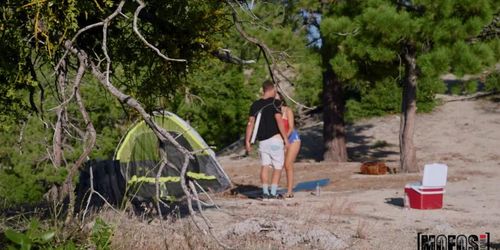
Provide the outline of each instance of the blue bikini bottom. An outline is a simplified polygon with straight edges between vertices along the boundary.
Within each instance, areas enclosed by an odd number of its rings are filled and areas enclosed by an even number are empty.
[[[300,141],[300,138],[298,133],[296,129],[294,129],[290,135],[289,134],[288,140],[290,144],[291,144],[296,141]]]

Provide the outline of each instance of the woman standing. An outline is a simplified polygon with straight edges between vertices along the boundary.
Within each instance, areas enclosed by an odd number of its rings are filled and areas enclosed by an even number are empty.
[[[301,141],[298,133],[294,126],[294,116],[293,112],[290,107],[288,107],[284,99],[282,94],[278,91],[277,99],[282,101],[281,111],[282,113],[282,118],[286,132],[288,137],[289,145],[285,152],[285,159],[284,166],[286,171],[287,181],[287,192],[284,196],[284,198],[293,198],[293,189],[294,179],[293,168],[293,164],[299,152],[301,144]]]

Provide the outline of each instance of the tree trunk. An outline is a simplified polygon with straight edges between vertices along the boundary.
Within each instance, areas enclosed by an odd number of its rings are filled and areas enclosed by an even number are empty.
[[[325,161],[343,162],[347,161],[347,154],[344,116],[345,108],[345,103],[342,83],[333,70],[329,60],[332,58],[331,50],[327,44],[323,44],[321,53],[323,65],[323,118],[324,124],[323,128],[324,152],[323,157]]]
[[[416,109],[417,111],[416,100],[417,80],[416,57],[416,50],[412,45],[407,45],[404,52],[405,75],[404,78],[403,87],[402,108],[400,130],[399,136],[400,142],[400,166],[402,172],[416,172],[419,170],[417,165],[416,156],[416,152],[413,141],[415,127]]]

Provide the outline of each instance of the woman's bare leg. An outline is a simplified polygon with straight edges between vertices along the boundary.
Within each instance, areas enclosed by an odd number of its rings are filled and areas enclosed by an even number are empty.
[[[299,152],[301,143],[299,139],[298,141],[294,141],[289,147],[286,152],[285,157],[285,166],[287,181],[287,191],[290,195],[293,191],[294,179],[293,167],[293,164]]]

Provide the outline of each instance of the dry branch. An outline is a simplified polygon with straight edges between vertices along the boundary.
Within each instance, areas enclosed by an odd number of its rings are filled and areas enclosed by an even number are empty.
[[[232,55],[230,50],[228,49],[220,49],[212,52],[212,55],[216,57],[223,62],[235,64],[240,65],[252,64],[256,63],[256,60],[244,60],[233,55]]]
[[[197,202],[197,206],[199,211],[200,216],[201,216],[208,228],[208,230],[210,234],[219,245],[225,249],[230,249],[230,247],[221,242],[214,234],[213,230],[213,226],[206,216],[203,213],[203,211],[198,194],[196,190],[196,188],[192,181],[189,181],[189,185],[191,189],[193,192],[194,197]]]
[[[79,62],[79,66],[74,82],[74,91],[79,110],[81,114],[86,125],[86,130],[85,134],[86,140],[85,147],[82,153],[75,163],[69,171],[65,181],[65,186],[68,186],[64,190],[69,190],[69,198],[68,213],[66,219],[67,222],[69,222],[73,216],[74,207],[75,201],[75,196],[73,190],[73,179],[79,169],[83,164],[90,154],[95,144],[96,140],[96,132],[92,122],[86,108],[80,93],[80,87],[82,79],[87,67],[87,55],[82,51],[78,51],[75,49],[71,52],[77,55]]]
[[[124,4],[125,4],[125,0],[122,0],[118,5],[117,9],[107,18],[104,20],[100,22],[89,25],[81,29],[75,34],[71,40],[69,40],[69,44],[70,48],[79,36],[80,35],[86,31],[96,27],[103,26],[105,22],[108,22],[121,12]],[[66,49],[63,55],[56,66],[55,69],[57,71],[65,59],[69,51],[69,49],[65,45]]]
[[[102,195],[94,189],[93,176],[93,171],[92,166],[89,167],[90,173],[90,191],[89,196],[87,200],[87,203],[82,216],[82,225],[84,225],[85,218],[89,208],[92,196],[94,194],[98,195],[111,209],[117,213],[119,213]]]
[[[159,56],[168,61],[183,62],[187,62],[187,60],[183,59],[176,59],[168,57],[167,55],[160,52],[160,50],[148,42],[142,35],[139,30],[137,26],[138,16],[141,11],[145,6],[145,3],[141,0],[135,0],[139,3],[139,7],[136,10],[134,14],[133,25],[133,29],[136,34],[142,42],[155,51]]]
[[[235,27],[239,34],[246,40],[250,42],[259,47],[265,58],[269,73],[271,79],[285,97],[290,100],[298,106],[306,109],[311,110],[316,107],[309,107],[295,100],[288,94],[286,92],[279,84],[276,80],[275,74],[277,73],[282,76],[285,76],[277,66],[271,50],[265,43],[256,38],[249,35],[243,28],[241,24],[242,23],[238,16],[237,12],[230,0],[226,1],[232,10],[232,16]],[[284,79],[293,84],[286,76]]]
[[[62,105],[57,109],[56,113],[57,119],[54,127],[53,142],[53,163],[56,168],[61,166],[62,160],[62,152],[63,130],[64,125],[65,127],[65,122],[63,114],[66,112],[64,110],[66,105]],[[59,97],[62,103],[64,103],[65,95],[64,91],[67,74],[67,67],[66,62],[64,59],[61,63],[61,67],[56,70],[57,74],[57,81],[56,79],[57,87],[57,92],[60,94]]]
[[[194,219],[195,213],[193,207],[192,201],[196,200],[201,215],[207,225],[211,234],[214,238],[222,247],[226,248],[228,247],[217,239],[212,232],[212,227],[209,221],[202,213],[200,201],[196,189],[191,182],[191,190],[186,183],[186,175],[190,160],[194,158],[193,152],[191,152],[178,143],[175,138],[164,129],[155,123],[152,116],[146,111],[138,100],[124,93],[112,84],[110,78],[112,61],[108,53],[107,41],[108,37],[108,28],[112,20],[120,13],[125,1],[121,1],[116,10],[103,21],[88,26],[78,31],[72,40],[68,40],[64,44],[66,51],[56,67],[57,69],[65,63],[65,59],[68,53],[75,55],[79,59],[80,65],[75,80],[75,96],[81,113],[86,124],[87,144],[84,151],[71,169],[65,183],[72,188],[72,179],[91,151],[95,143],[95,130],[86,111],[80,92],[79,85],[85,71],[89,66],[92,73],[104,87],[104,88],[122,103],[132,108],[140,114],[142,118],[158,139],[161,145],[171,144],[184,155],[184,160],[180,172],[180,183],[187,200],[189,211],[194,223],[201,229]],[[91,59],[85,51],[75,48],[74,43],[79,35],[88,30],[102,25],[102,50],[105,57],[105,69],[103,72],[100,66],[101,61],[98,59]],[[140,12],[145,6],[143,1],[137,0],[139,5],[134,14],[133,28],[135,33],[142,42],[155,51],[165,60],[172,61],[187,62],[183,59],[173,59],[161,53],[159,49],[150,44],[141,34],[137,27],[138,16]],[[165,166],[171,167],[178,170],[180,169],[167,161],[165,151],[161,155],[161,164],[155,178],[157,206],[159,215],[161,216],[159,181],[162,171]],[[92,168],[90,168],[91,174],[91,192],[83,216],[84,220],[90,201],[92,195],[96,194],[108,204],[104,197],[94,190]],[[74,194],[70,194],[72,202],[69,207],[70,209],[67,219],[72,215],[74,203]],[[166,149],[162,148],[159,150],[163,151]],[[194,196],[190,193],[193,192]]]

